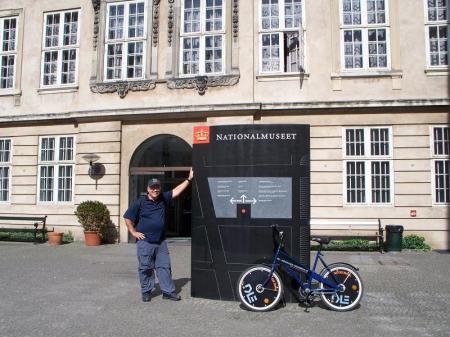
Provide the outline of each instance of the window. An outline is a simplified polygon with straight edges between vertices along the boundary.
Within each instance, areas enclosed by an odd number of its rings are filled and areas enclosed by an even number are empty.
[[[389,25],[388,0],[341,0],[341,28],[342,68],[346,70],[385,70],[390,69],[390,43],[389,38],[390,34]]]
[[[344,141],[345,147],[344,154],[345,194],[345,202],[348,204],[392,204],[393,171],[392,154],[392,133],[390,128],[349,128],[344,130]]]
[[[17,57],[17,43],[18,17],[5,17],[0,19],[0,40],[1,44],[0,53],[1,62],[0,67],[0,89],[10,89],[15,87],[15,80]]]
[[[260,30],[259,34],[260,52],[260,73],[295,73],[303,70],[303,56],[302,49],[304,45],[303,39],[302,14],[302,0],[260,0]]]
[[[42,137],[40,140],[39,165],[39,201],[44,202],[71,202],[73,199],[73,186],[74,164],[74,136],[56,136],[54,137]]]
[[[77,68],[79,49],[79,10],[46,13],[44,17],[44,29],[42,59],[42,69],[41,86],[45,87],[54,86],[61,86],[74,85],[77,81]]]
[[[146,11],[146,1],[127,1],[125,2],[116,2],[107,4],[105,43],[105,58],[104,77],[106,81],[131,80],[143,79],[145,77],[146,43]]]
[[[426,4],[426,28],[427,50],[427,62],[429,67],[441,67],[443,66],[448,67],[449,63],[449,58],[448,39],[450,27],[449,22],[449,7],[448,0],[425,0]]]
[[[11,165],[11,139],[0,138],[0,202],[7,202],[11,199],[9,197],[10,191],[10,187]]]
[[[447,126],[443,127],[432,127],[432,159],[434,194],[434,203],[439,204],[450,204],[449,172],[450,152],[450,127]]]
[[[223,74],[225,71],[225,51],[225,0],[184,0],[182,3],[182,18],[180,38],[180,74],[183,76],[212,75]]]

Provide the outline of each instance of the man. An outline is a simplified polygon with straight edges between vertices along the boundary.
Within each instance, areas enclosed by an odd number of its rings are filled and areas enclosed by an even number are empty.
[[[147,189],[147,196],[139,198],[128,208],[124,215],[125,222],[129,231],[137,240],[137,254],[139,265],[138,269],[141,288],[142,299],[145,303],[151,300],[151,293],[155,285],[155,271],[158,278],[161,290],[163,293],[163,299],[167,299],[178,301],[182,298],[176,292],[175,286],[172,279],[170,258],[168,248],[165,239],[165,218],[166,208],[171,199],[175,198],[181,194],[189,185],[194,177],[192,168],[187,179],[170,191],[162,192],[160,181],[155,178],[149,179]]]

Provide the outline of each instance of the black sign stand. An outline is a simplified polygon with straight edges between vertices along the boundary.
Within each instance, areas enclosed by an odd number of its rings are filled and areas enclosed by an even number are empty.
[[[191,295],[195,297],[228,300],[236,300],[236,281],[240,273],[252,264],[270,261],[273,248],[270,225],[277,224],[285,233],[285,248],[303,264],[309,267],[310,251],[310,198],[309,125],[256,125],[200,126],[194,128],[194,139],[193,162],[195,177],[193,189],[192,265]]]

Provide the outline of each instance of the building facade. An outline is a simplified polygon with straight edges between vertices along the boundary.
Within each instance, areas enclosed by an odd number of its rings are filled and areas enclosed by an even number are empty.
[[[381,219],[382,224],[403,224],[406,234],[414,233],[424,236],[434,248],[448,249],[450,245],[449,205],[450,201],[449,172],[450,139],[449,118],[449,4],[446,0],[107,0],[14,1],[0,0],[1,71],[0,76],[0,214],[48,214],[48,226],[72,232],[79,239],[82,231],[73,214],[76,205],[85,200],[99,200],[108,205],[119,241],[128,241],[126,227],[121,216],[132,199],[144,192],[146,178],[157,175],[167,189],[182,180],[191,164],[192,130],[197,125],[244,124],[310,124],[311,130],[311,219],[352,220]],[[189,236],[190,196],[184,196],[171,207],[169,234]],[[98,155],[96,174],[89,174],[89,153]]]

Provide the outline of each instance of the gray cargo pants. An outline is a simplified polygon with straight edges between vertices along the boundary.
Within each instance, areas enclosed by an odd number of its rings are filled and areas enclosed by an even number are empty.
[[[139,239],[136,244],[137,246],[137,254],[139,265],[138,269],[141,288],[141,293],[152,291],[155,286],[155,270],[162,293],[171,293],[175,292],[175,287],[171,273],[171,265],[169,253],[166,241],[164,241],[159,244],[147,242]]]

